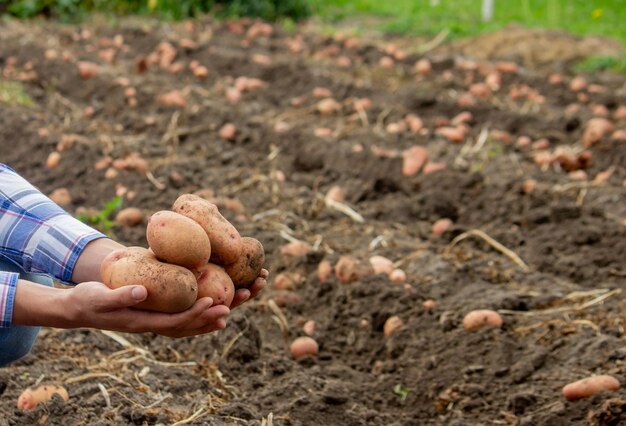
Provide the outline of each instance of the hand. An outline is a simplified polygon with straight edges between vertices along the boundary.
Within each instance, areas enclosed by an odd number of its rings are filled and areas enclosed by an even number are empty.
[[[213,300],[208,297],[198,299],[188,310],[178,313],[170,314],[134,309],[132,307],[147,298],[147,290],[142,286],[127,286],[112,290],[102,283],[93,281],[79,284],[71,290],[62,290],[68,292],[68,303],[66,307],[70,324],[63,328],[78,327],[87,327],[133,333],[152,332],[169,337],[183,337],[203,334],[225,328],[226,324],[225,318],[230,312],[229,308],[222,305],[212,306]]]
[[[263,289],[267,283],[267,279],[269,276],[269,271],[265,269],[262,269],[259,275],[249,289],[240,289],[236,291],[233,300],[231,304],[230,309],[232,309],[257,296]]]

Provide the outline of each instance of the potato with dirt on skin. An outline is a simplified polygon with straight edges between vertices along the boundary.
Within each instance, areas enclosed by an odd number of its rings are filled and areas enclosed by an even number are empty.
[[[181,312],[191,307],[197,299],[198,287],[195,275],[189,270],[181,266],[160,262],[149,250],[139,247],[128,247],[111,252],[103,261],[101,265],[101,277],[104,284],[113,289],[131,285],[143,285],[147,291],[147,298],[142,302],[134,306],[134,308],[169,313]]]
[[[169,211],[159,211],[149,218],[146,232],[146,236],[151,249],[159,260],[178,265],[191,269],[199,267],[208,263],[211,253],[211,244],[209,238],[200,225],[193,220],[183,215]]]
[[[30,410],[35,408],[39,404],[51,400],[54,394],[58,394],[62,399],[66,401],[69,399],[69,395],[67,391],[63,386],[46,384],[33,388],[29,388],[21,393],[16,404],[18,409],[25,410]]]
[[[216,205],[194,194],[186,194],[180,196],[173,205],[172,210],[193,220],[199,224],[205,231],[211,243],[211,247],[212,251],[210,261],[217,264],[226,265],[234,262],[240,257],[242,246],[241,236],[234,226],[223,217],[219,211]]]
[[[263,246],[258,240],[248,237],[241,237],[242,247],[242,252],[240,257],[232,264],[225,265],[224,269],[231,278],[236,288],[246,288],[252,285],[261,272],[265,262],[265,255]]]
[[[211,297],[214,301],[213,305],[223,305],[230,307],[234,297],[235,288],[232,280],[222,266],[209,263],[192,272],[197,273],[198,293],[198,298],[205,297]]]

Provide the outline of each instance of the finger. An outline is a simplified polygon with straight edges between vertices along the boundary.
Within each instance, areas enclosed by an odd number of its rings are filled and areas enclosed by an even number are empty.
[[[123,311],[112,312],[111,314],[115,314],[115,319],[119,324],[117,326],[131,332],[153,332],[161,334],[187,328],[195,328],[203,322],[194,323],[197,318],[201,317],[204,312],[210,309],[213,302],[211,298],[206,297],[198,299],[188,310],[178,313],[172,314],[148,311],[130,309]]]
[[[251,294],[249,290],[244,288],[245,289],[240,289],[236,291],[232,302],[231,303],[230,308],[232,309],[240,305],[249,299]]]
[[[209,312],[203,315],[202,321],[187,324],[188,326],[183,329],[173,330],[165,330],[159,333],[166,336],[178,338],[199,335],[222,329],[226,327],[226,321],[225,317],[230,311],[228,308],[222,305],[218,305],[210,308]]]
[[[266,279],[269,277],[269,271],[267,269],[263,268],[259,274],[259,277]]]
[[[206,321],[202,318],[213,308],[213,299],[209,297],[205,297],[197,300],[192,307],[185,311],[176,314],[172,314],[166,323],[159,325],[161,329],[166,331],[185,330],[197,328],[203,325]]]
[[[167,336],[169,337],[173,337],[177,338],[184,337],[196,336],[209,333],[220,330],[224,329],[227,325],[227,321],[225,319],[221,318],[214,323],[207,326],[196,329],[190,330],[185,330],[187,331],[176,333],[178,334]]]
[[[230,309],[224,305],[216,305],[206,309],[202,312],[196,317],[190,321],[186,322],[183,327],[178,330],[184,331],[188,331],[209,326],[210,326],[220,319],[222,319],[229,315]]]
[[[143,301],[147,298],[147,291],[145,287],[138,285],[136,286],[126,286],[111,290],[107,287],[103,288],[102,294],[98,295],[97,304],[99,309],[104,312],[132,307]]]
[[[253,284],[249,289],[251,294],[250,298],[254,298],[255,297],[266,287],[267,283],[266,279],[258,277]]]

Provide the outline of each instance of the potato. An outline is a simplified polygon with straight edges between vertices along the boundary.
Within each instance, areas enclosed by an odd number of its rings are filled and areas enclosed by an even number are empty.
[[[596,117],[591,119],[587,122],[582,138],[583,145],[586,147],[590,147],[599,141],[614,130],[614,126],[612,122],[605,118],[600,118]]]
[[[160,262],[149,250],[139,247],[131,247],[113,251],[104,259],[101,265],[101,277],[103,282],[112,289],[130,285],[141,285],[146,288],[148,294],[146,300],[134,306],[135,308],[169,313],[181,312],[192,306],[197,299],[198,287],[194,274],[187,269],[180,266]]]
[[[465,329],[470,330],[475,330],[486,326],[491,327],[498,327],[502,326],[503,322],[502,318],[499,313],[492,310],[475,310],[470,312],[464,317],[463,321],[463,325]]]
[[[396,331],[400,329],[404,324],[403,320],[400,317],[396,316],[391,316],[385,321],[383,330],[384,332],[385,337],[388,337]]]
[[[453,221],[447,218],[441,218],[434,222],[431,229],[432,233],[437,237],[441,236],[448,230],[453,226]]]
[[[110,274],[110,269],[113,264],[122,258],[130,256],[135,257],[142,257],[147,255],[152,258],[156,259],[155,254],[148,249],[141,247],[130,246],[132,247],[126,247],[112,252],[104,258],[101,264],[101,277],[104,283],[104,277]]]
[[[140,209],[132,207],[120,210],[117,214],[115,218],[116,222],[117,222],[125,226],[132,227],[140,224],[144,220],[143,214]]]
[[[299,294],[292,291],[282,290],[277,290],[272,293],[272,298],[275,302],[277,306],[282,307],[299,307],[302,303],[302,298]]]
[[[394,270],[393,263],[390,259],[377,255],[376,255],[369,258],[369,261],[373,268],[375,274],[384,274],[388,275]]]
[[[29,388],[22,392],[17,401],[17,408],[23,410],[30,410],[35,408],[38,404],[49,401],[56,392],[62,399],[66,401],[69,399],[69,395],[67,391],[63,386],[51,385],[41,385],[36,388]]]
[[[265,254],[262,244],[256,239],[248,237],[241,237],[242,248],[242,252],[240,257],[235,262],[225,266],[225,270],[232,280],[236,288],[249,287],[259,275],[265,263]]]
[[[304,256],[310,252],[312,248],[309,244],[303,241],[293,241],[286,244],[279,248],[282,255],[289,256],[297,257]]]
[[[417,174],[427,163],[429,157],[427,149],[421,146],[416,145],[403,151],[402,153],[403,163],[402,168],[402,172],[404,176],[413,176]]]
[[[335,274],[339,281],[343,283],[350,283],[374,274],[374,270],[370,263],[363,262],[355,257],[349,255],[345,255],[340,257],[335,266]]]
[[[608,375],[600,375],[586,378],[569,384],[564,387],[562,391],[565,398],[570,401],[573,401],[591,396],[599,392],[608,391],[617,391],[620,387],[620,382],[615,377]]]
[[[311,320],[307,320],[303,326],[303,330],[308,336],[312,336],[315,332],[315,328],[316,324],[315,321]]]
[[[200,273],[197,277],[198,287],[198,298],[205,297],[211,297],[213,300],[213,305],[224,305],[229,307],[234,297],[235,288],[232,280],[222,266],[209,263],[193,271]]]
[[[290,350],[293,357],[297,359],[307,355],[314,356],[318,354],[319,348],[318,344],[313,338],[309,337],[299,337],[294,340],[290,346]]]
[[[214,263],[225,265],[235,262],[239,258],[242,248],[241,236],[234,226],[223,217],[216,206],[208,201],[196,195],[190,194],[186,194],[179,197],[175,202],[172,208],[174,211],[188,217],[198,223],[204,230],[208,236],[211,243],[212,255],[210,260]]]
[[[405,283],[407,279],[406,273],[403,269],[396,268],[391,271],[388,275],[389,279],[391,282],[396,284]]]
[[[317,271],[317,276],[320,282],[324,282],[325,281],[331,276],[333,272],[333,268],[331,263],[327,260],[323,260],[318,264]]]
[[[423,302],[422,301],[422,306],[427,309],[432,309],[436,308],[437,304],[438,303],[434,300],[432,299],[428,299]]]
[[[281,272],[275,276],[273,288],[281,290],[286,290],[293,291],[300,283],[303,279],[303,275],[298,272]]]
[[[200,225],[193,220],[183,215],[168,211],[161,211],[152,215],[148,221],[146,236],[151,249],[159,260],[178,265],[191,269],[200,267],[208,263],[211,253],[211,244],[208,236]]]

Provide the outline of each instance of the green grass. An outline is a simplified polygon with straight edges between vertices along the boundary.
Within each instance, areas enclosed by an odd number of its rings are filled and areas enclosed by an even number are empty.
[[[434,35],[447,28],[454,37],[463,37],[500,29],[513,22],[529,27],[536,27],[565,30],[578,35],[599,35],[608,36],[619,40],[626,44],[626,0],[494,0],[495,8],[493,21],[488,23],[481,22],[481,8],[482,0],[439,0],[438,5],[432,7],[430,0],[397,0],[391,1],[369,0],[312,0],[315,10],[322,18],[333,21],[357,17],[361,15],[374,15],[386,18],[380,29],[387,31],[418,35]]]
[[[23,87],[21,83],[13,81],[8,81],[0,80],[0,102],[13,106],[18,105],[29,107],[34,105],[32,98],[27,94]]]
[[[617,72],[626,73],[626,55],[622,55],[621,57],[603,56],[598,56],[590,57],[577,64],[574,68],[575,71],[585,73],[591,73],[599,71],[605,71],[607,70]]]

